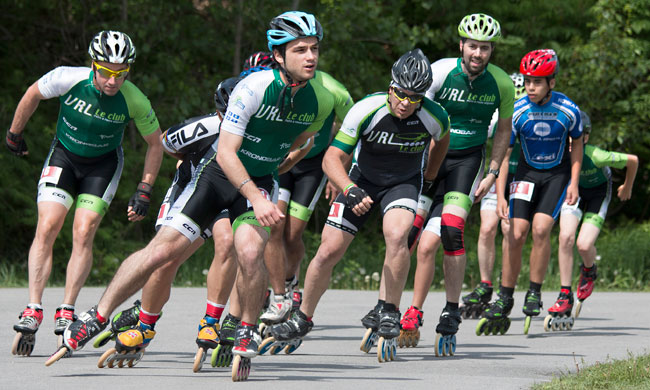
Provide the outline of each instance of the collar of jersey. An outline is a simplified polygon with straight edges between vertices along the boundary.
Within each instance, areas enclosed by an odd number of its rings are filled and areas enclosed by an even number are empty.
[[[462,58],[459,57],[457,60],[457,65],[456,69],[462,77],[463,76],[469,83],[469,76],[463,71],[462,66]],[[480,75],[475,78],[475,79],[471,81],[473,82],[479,79],[484,76],[487,71],[487,69],[489,65],[489,63],[488,63]]]

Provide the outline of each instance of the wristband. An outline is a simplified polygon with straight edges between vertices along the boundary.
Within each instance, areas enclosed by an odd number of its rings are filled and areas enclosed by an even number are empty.
[[[352,182],[345,187],[343,192],[346,197],[349,191],[352,187],[356,187],[356,184]]]
[[[244,180],[243,180],[237,189],[238,192],[241,191],[241,190],[245,184],[253,180],[249,178],[248,178]]]

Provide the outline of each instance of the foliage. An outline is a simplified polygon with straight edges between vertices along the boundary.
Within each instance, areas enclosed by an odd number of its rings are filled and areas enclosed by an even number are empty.
[[[576,362],[577,372],[572,374],[567,373],[559,377],[554,378],[550,383],[541,384],[537,384],[531,388],[535,390],[574,389],[600,389],[604,390],[629,389],[648,389],[650,382],[650,354],[636,355],[628,353],[628,359],[609,359],[605,362],[598,362],[594,365],[581,369]]]
[[[0,65],[4,71],[0,92],[0,122],[8,126],[21,96],[29,85],[56,66],[88,65],[87,46],[92,36],[101,29],[120,29],[132,35],[139,56],[129,77],[151,100],[163,129],[184,119],[213,110],[212,93],[218,81],[238,73],[242,62],[249,53],[267,48],[264,32],[271,17],[294,7],[315,13],[326,30],[319,67],[343,82],[356,100],[388,86],[390,65],[401,53],[416,46],[422,48],[431,60],[458,55],[457,24],[466,13],[485,12],[500,20],[504,35],[491,60],[509,73],[516,70],[522,54],[534,48],[551,47],[558,51],[562,65],[558,86],[590,113],[594,127],[593,144],[640,155],[641,165],[632,200],[623,208],[616,198],[612,203],[608,227],[598,242],[601,253],[608,262],[626,252],[630,258],[610,269],[618,275],[603,274],[609,288],[637,287],[631,275],[648,280],[644,225],[633,226],[649,218],[650,200],[648,122],[650,52],[650,10],[647,0],[550,0],[540,3],[511,0],[498,0],[479,4],[469,0],[451,2],[400,0],[385,3],[377,0],[229,1],[205,0],[182,1],[124,0],[120,2],[77,0],[12,0],[4,3],[0,19]],[[6,281],[26,274],[27,253],[34,235],[37,216],[35,196],[40,170],[54,135],[58,101],[42,102],[27,124],[25,135],[31,154],[21,160],[4,151],[0,155],[0,195],[4,201],[0,229],[5,233],[0,242],[1,273]],[[124,134],[125,167],[118,192],[99,229],[94,247],[94,267],[88,283],[106,284],[121,260],[152,238],[155,206],[143,223],[128,223],[125,214],[126,204],[140,178],[146,145],[131,125]],[[383,251],[379,221],[371,219],[334,272],[342,286],[365,286],[365,277],[381,271]],[[56,242],[52,280],[61,283],[71,248],[73,212],[69,214]],[[206,245],[180,274],[194,285],[200,284],[212,252]],[[466,284],[473,285],[478,274],[473,245],[478,228],[478,217],[473,214],[467,225],[468,268]],[[153,194],[153,205],[160,202],[172,179],[175,161],[165,157]],[[319,204],[306,237],[309,259],[315,252],[327,206]],[[620,239],[624,233],[635,234],[634,241]],[[360,281],[355,279],[360,267],[366,271]],[[441,266],[436,272],[436,286],[440,286]],[[620,182],[623,174],[615,171],[615,182]],[[550,277],[557,272],[551,264]]]

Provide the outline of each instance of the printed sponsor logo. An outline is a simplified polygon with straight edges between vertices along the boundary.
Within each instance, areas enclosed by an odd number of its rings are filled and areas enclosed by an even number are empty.
[[[402,134],[372,130],[366,139],[369,142],[373,142],[377,144],[381,144],[397,146],[399,152],[417,153],[423,151],[426,146],[426,141],[429,137],[429,133],[412,133]]]
[[[354,138],[356,135],[356,129],[348,127],[343,127],[343,125],[340,129],[343,133],[349,136]]]
[[[225,119],[233,123],[238,123],[240,116],[236,114],[235,115],[232,111],[228,111]]]
[[[186,223],[185,224],[184,222],[182,226],[192,234],[194,235],[196,234],[196,230],[194,229]]]
[[[77,97],[73,97],[70,93],[66,98],[63,103],[68,106],[72,106],[72,109],[77,111],[87,116],[96,118],[115,123],[124,123],[126,120],[126,115],[117,113],[108,113],[98,108],[93,112],[92,111],[93,105]]]
[[[537,136],[544,137],[550,134],[551,130],[551,128],[549,124],[545,122],[537,122],[534,126],[533,131]]]
[[[246,106],[245,105],[242,101],[242,98],[239,96],[237,96],[236,100],[234,102],[235,106],[242,110],[244,110]]]
[[[497,98],[496,94],[478,94],[455,88],[446,87],[438,96],[438,100],[446,100],[464,103],[492,104],[496,102]],[[468,96],[465,96],[466,91]]]
[[[169,140],[173,145],[177,145],[180,147],[186,145],[190,143],[194,140],[209,134],[208,130],[199,120],[194,127],[188,126],[184,127],[181,131],[177,131],[170,135],[168,133]]]

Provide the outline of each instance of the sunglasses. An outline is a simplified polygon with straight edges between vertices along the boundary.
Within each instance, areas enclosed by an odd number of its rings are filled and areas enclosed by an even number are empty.
[[[425,95],[418,94],[408,95],[403,91],[397,88],[393,87],[393,93],[396,98],[401,102],[407,99],[409,103],[414,104],[420,103],[423,99]]]
[[[121,79],[126,77],[127,76],[130,69],[130,66],[125,69],[119,71],[115,71],[106,67],[101,66],[97,62],[93,62],[95,69],[101,76],[105,78],[109,78],[113,77],[116,79]]]

